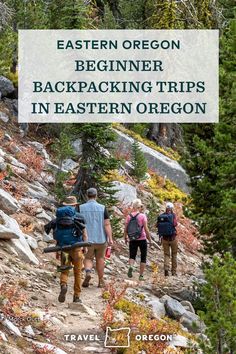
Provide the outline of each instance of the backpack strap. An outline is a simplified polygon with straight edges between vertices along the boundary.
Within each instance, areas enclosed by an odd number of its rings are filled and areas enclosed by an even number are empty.
[[[140,213],[137,213],[137,214],[133,216],[131,212],[129,215],[132,219],[136,219],[139,214],[140,216]]]

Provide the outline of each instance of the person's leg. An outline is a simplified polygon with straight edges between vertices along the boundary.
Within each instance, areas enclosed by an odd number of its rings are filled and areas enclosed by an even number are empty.
[[[133,267],[135,260],[137,255],[138,245],[137,241],[130,241],[129,244],[129,264],[128,277],[130,278],[132,277]]]
[[[91,272],[93,265],[93,261],[95,249],[94,248],[95,246],[91,245],[93,246],[88,247],[88,251],[86,255],[85,256],[84,264],[85,272],[85,276],[84,280],[82,284],[83,287],[88,287],[91,279]]]
[[[147,241],[145,240],[141,240],[140,242],[139,240],[139,245],[141,254],[140,271],[140,278],[138,279],[143,280],[143,274],[146,266],[147,252]]]
[[[178,247],[178,243],[176,239],[172,241],[171,242],[171,249],[172,265],[172,275],[177,275],[177,257]]]
[[[104,287],[105,285],[104,278],[103,280],[104,275],[105,259],[105,255],[107,244],[105,243],[106,244],[97,245],[95,249],[96,267],[97,272],[98,276],[98,287]]]
[[[65,270],[61,272],[60,279],[60,284],[61,288],[60,293],[58,297],[58,301],[60,302],[64,302],[66,298],[67,289],[67,285],[69,273],[69,270]],[[71,260],[70,253],[68,253],[62,252],[61,257],[61,265],[69,265],[71,264]]]
[[[80,296],[81,290],[81,280],[82,272],[83,258],[84,258],[81,250],[79,249],[74,249],[71,251],[72,263],[74,266],[74,301],[78,302]]]
[[[163,244],[164,258],[164,271],[166,276],[170,275],[169,274],[170,262],[170,248],[169,241],[163,239],[162,244]]]

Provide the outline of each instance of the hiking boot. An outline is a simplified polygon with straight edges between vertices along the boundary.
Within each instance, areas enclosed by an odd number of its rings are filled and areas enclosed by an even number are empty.
[[[58,301],[61,303],[65,302],[67,290],[67,286],[66,284],[63,284],[61,285],[61,289],[60,293],[58,297]]]
[[[129,267],[128,274],[127,274],[129,278],[132,278],[133,274],[132,275],[133,269],[132,267]]]
[[[144,281],[145,280],[143,275],[140,275],[139,277],[139,281]]]
[[[169,276],[169,273],[166,269],[164,272],[165,277]]]
[[[78,303],[82,303],[82,302],[79,296],[74,295],[73,300],[73,302]]]
[[[102,279],[99,279],[98,288],[104,288],[105,287],[105,283],[104,279],[100,278]]]
[[[82,287],[89,287],[89,283],[91,279],[91,277],[90,273],[87,273],[84,280],[82,284]]]

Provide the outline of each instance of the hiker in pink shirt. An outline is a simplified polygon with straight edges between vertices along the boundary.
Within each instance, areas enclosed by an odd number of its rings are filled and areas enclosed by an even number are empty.
[[[126,244],[129,243],[129,252],[130,254],[128,276],[131,278],[133,274],[133,267],[137,254],[139,248],[141,253],[140,272],[139,280],[144,280],[143,275],[145,268],[146,264],[147,252],[147,238],[151,245],[151,240],[149,231],[148,226],[147,217],[142,211],[143,207],[142,203],[140,199],[136,199],[132,204],[133,208],[132,212],[126,217],[124,236]]]

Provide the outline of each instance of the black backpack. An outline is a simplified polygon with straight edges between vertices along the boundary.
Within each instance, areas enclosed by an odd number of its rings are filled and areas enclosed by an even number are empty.
[[[159,236],[173,236],[176,232],[176,230],[174,224],[174,215],[172,214],[162,213],[164,214],[159,215],[157,220],[157,224],[158,232]]]
[[[137,218],[139,214],[138,212],[134,217],[132,214],[129,214],[130,218],[130,221],[128,222],[127,229],[127,233],[130,240],[130,241],[137,240],[141,235],[143,226],[139,226]]]

